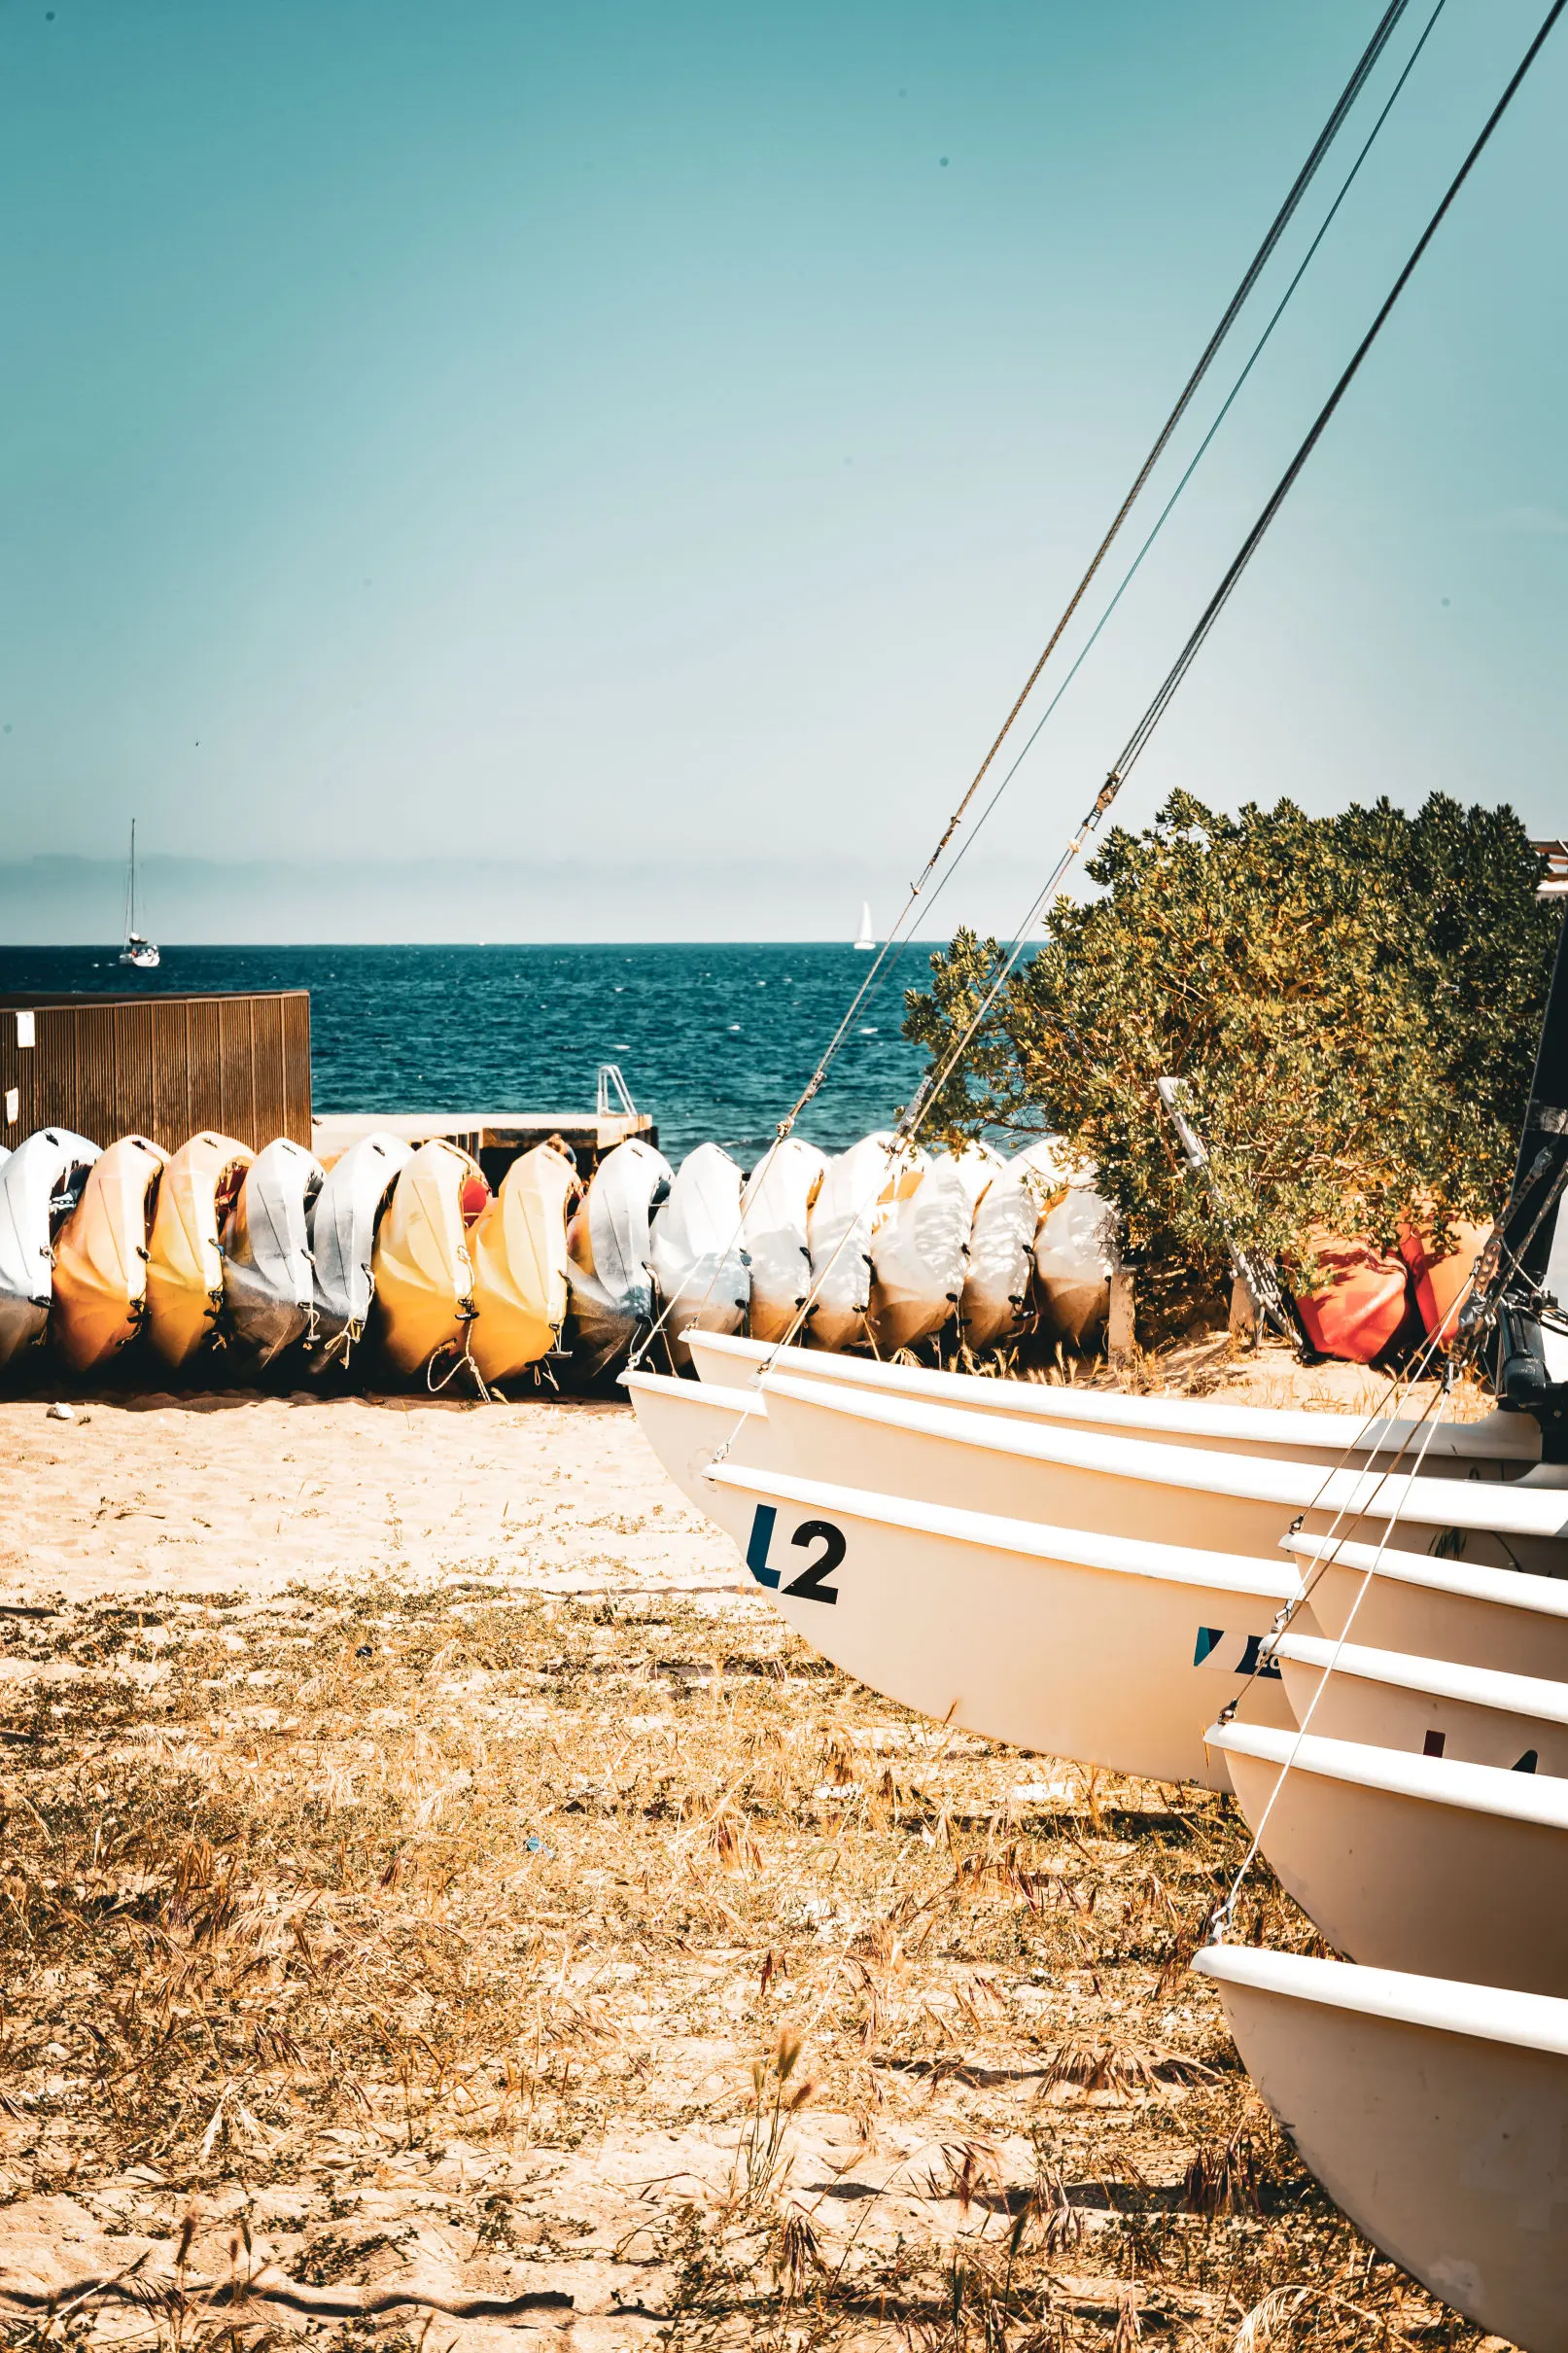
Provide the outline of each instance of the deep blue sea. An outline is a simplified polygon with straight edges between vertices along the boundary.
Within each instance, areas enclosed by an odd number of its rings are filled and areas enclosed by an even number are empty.
[[[654,1114],[663,1149],[674,1157],[712,1138],[746,1164],[772,1139],[871,962],[846,945],[166,947],[159,971],[141,975],[119,966],[117,948],[0,948],[0,993],[213,991],[304,987],[311,992],[314,1105],[317,1111],[591,1111],[599,1063],[618,1062],[638,1106]],[[926,979],[929,945],[914,943],[889,967],[797,1132],[832,1150],[888,1122],[918,1082],[923,1059],[901,1036],[903,988]]]

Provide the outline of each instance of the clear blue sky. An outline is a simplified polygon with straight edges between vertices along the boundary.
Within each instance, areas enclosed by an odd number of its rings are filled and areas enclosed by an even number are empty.
[[[188,0],[0,0],[0,795],[9,863],[54,852],[115,860],[134,809],[150,855],[365,869],[335,935],[376,935],[380,863],[431,865],[431,931],[463,937],[461,865],[519,875],[513,936],[597,935],[595,871],[620,905],[643,868],[663,876],[646,933],[840,932],[867,893],[883,916],[951,806],[1373,24],[1378,0],[891,4],[543,8],[525,0],[276,0],[249,10]],[[1224,803],[1288,791],[1318,809],[1379,791],[1514,800],[1538,827],[1568,829],[1560,753],[1568,612],[1563,29],[1542,60],[1127,795],[1136,822],[1177,782]],[[1150,568],[1019,782],[994,845],[950,908],[1002,925],[1095,787],[1542,16],[1546,0],[1452,0],[1304,293]],[[165,915],[170,935],[222,936],[224,887]],[[740,909],[704,870],[760,876]],[[113,931],[95,898],[74,919],[89,937]],[[27,894],[13,887],[0,914],[18,936]]]

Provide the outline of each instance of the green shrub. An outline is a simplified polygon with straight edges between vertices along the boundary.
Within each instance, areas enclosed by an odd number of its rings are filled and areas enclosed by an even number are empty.
[[[1526,1099],[1560,910],[1534,896],[1544,866],[1513,810],[1470,808],[1436,794],[1411,818],[1385,801],[1311,819],[1287,800],[1226,817],[1176,791],[1145,832],[1112,829],[1087,870],[1100,892],[1086,903],[1058,899],[1041,943],[1008,979],[958,1071],[936,1092],[926,1128],[952,1141],[986,1130],[1061,1132],[1116,1203],[1168,1310],[1221,1279],[1227,1261],[1208,1189],[1186,1170],[1155,1093],[1160,1074],[1185,1078],[1188,1109],[1212,1154],[1213,1184],[1238,1241],[1274,1254],[1291,1252],[1314,1223],[1390,1241],[1404,1212],[1490,1218],[1505,1198]],[[931,988],[907,994],[905,1030],[939,1065],[955,1044],[1000,965],[997,943],[963,931],[932,962]]]

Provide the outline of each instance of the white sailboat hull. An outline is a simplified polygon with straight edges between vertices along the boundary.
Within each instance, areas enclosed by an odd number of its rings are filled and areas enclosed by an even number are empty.
[[[833,1352],[865,1346],[868,1335],[867,1317],[872,1295],[872,1251],[874,1240],[896,1189],[897,1155],[891,1133],[878,1131],[828,1162],[810,1214],[808,1234],[815,1303],[806,1334],[813,1347]]]
[[[1346,1642],[1342,1645],[1291,1629],[1272,1649],[1295,1722],[1323,1738],[1515,1771],[1533,1758],[1530,1769],[1546,1775],[1568,1775],[1568,1685],[1532,1674],[1492,1672],[1462,1664]]]
[[[965,1511],[937,1511],[846,1487],[826,1487],[739,1465],[761,1418],[755,1398],[638,1373],[625,1378],[643,1425],[686,1493],[730,1534],[749,1572],[795,1630],[835,1664],[891,1699],[989,1738],[1156,1778],[1228,1787],[1224,1767],[1205,1756],[1202,1733],[1211,1714],[1240,1690],[1261,1639],[1298,1584],[1287,1563],[1144,1546]],[[1291,1723],[1279,1680],[1254,1681],[1254,1707],[1268,1723]],[[814,1580],[812,1564],[833,1559],[832,1573]]]
[[[1248,1948],[1223,1946],[1201,1950],[1194,1966],[1217,1983],[1233,2038],[1253,2082],[1329,2196],[1384,2254],[1482,2329],[1533,2353],[1568,2353],[1568,2003]]]
[[[1348,1633],[1367,1647],[1410,1653],[1416,1658],[1460,1662],[1484,1670],[1568,1681],[1568,1580],[1403,1550],[1403,1529],[1398,1543],[1384,1548],[1298,1531],[1286,1540],[1310,1583],[1313,1616],[1326,1634],[1338,1638]]]
[[[1409,1421],[1238,1405],[955,1372],[793,1346],[781,1348],[736,1335],[699,1333],[692,1336],[692,1359],[700,1379],[732,1387],[754,1383],[764,1369],[835,1387],[1014,1418],[1020,1421],[1311,1464],[1325,1469],[1393,1461],[1425,1445],[1422,1476],[1497,1479],[1520,1477],[1540,1461],[1540,1428],[1527,1416],[1494,1413],[1475,1423],[1442,1422],[1435,1428]]]
[[[936,1336],[956,1318],[964,1286],[976,1201],[1000,1159],[981,1145],[958,1155],[922,1156],[914,1185],[890,1207],[872,1243],[873,1286],[867,1325],[875,1349],[886,1356]]]
[[[945,1504],[975,1505],[1009,1516],[1159,1541],[1262,1556],[1272,1550],[1295,1519],[1309,1533],[1379,1541],[1389,1517],[1395,1517],[1394,1543],[1423,1551],[1461,1531],[1471,1558],[1543,1570],[1568,1569],[1568,1493],[1531,1488],[1527,1481],[1494,1486],[1316,1467],[1056,1427],[770,1374],[762,1382],[772,1463],[796,1475]]]
[[[1559,1997],[1568,1993],[1568,1784],[1531,1774],[1283,1732],[1250,1720],[1210,1728],[1207,1744],[1227,1765],[1239,1807],[1280,1882],[1337,1949],[1370,1967],[1406,1970]]]

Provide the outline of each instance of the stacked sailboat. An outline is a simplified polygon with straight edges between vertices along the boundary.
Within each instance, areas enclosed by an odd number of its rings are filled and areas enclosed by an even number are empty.
[[[692,1329],[686,1336],[696,1383],[639,1369],[624,1376],[643,1429],[676,1484],[733,1539],[750,1576],[796,1631],[847,1672],[941,1722],[1131,1774],[1230,1790],[1280,1881],[1344,1961],[1210,1944],[1195,1964],[1215,1983],[1244,2060],[1314,2172],[1371,2236],[1465,2313],[1535,2352],[1568,2343],[1568,2251],[1552,2228],[1568,2100],[1568,1388],[1548,1384],[1540,1319],[1568,1133],[1568,961],[1559,955],[1514,1191],[1492,1262],[1512,1272],[1476,1293],[1467,1325],[1506,1335],[1500,1409],[1465,1424],[1432,1414],[1368,1420],[996,1380]]]

